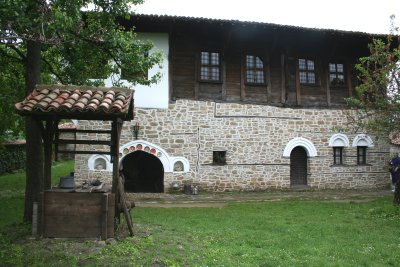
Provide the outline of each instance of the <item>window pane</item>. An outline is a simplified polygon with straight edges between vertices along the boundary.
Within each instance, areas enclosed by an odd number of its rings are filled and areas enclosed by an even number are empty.
[[[298,73],[301,75],[299,75],[300,79],[300,83],[307,83],[307,77],[306,72],[302,72]]]
[[[201,75],[200,75],[202,80],[206,80],[210,79],[208,77],[208,68],[206,67],[201,67]]]
[[[246,67],[248,68],[252,68],[254,67],[254,63],[253,56],[247,55],[246,58]]]
[[[332,72],[336,72],[336,65],[332,63],[329,63],[329,71]]]
[[[211,65],[219,65],[219,54],[217,53],[211,53]]]
[[[335,80],[336,76],[336,74],[330,74],[329,77],[331,83],[333,80]]]
[[[206,52],[201,52],[201,64],[204,65],[208,65],[209,63],[209,56],[208,54],[210,53]]]
[[[256,81],[254,82],[259,83],[264,83],[264,75],[263,71],[260,70],[256,72]]]
[[[306,60],[304,59],[299,59],[299,69],[304,70],[306,69]]]
[[[259,57],[256,57],[256,68],[263,69],[263,63]]]
[[[314,70],[314,61],[310,60],[307,60],[307,69],[310,70]]]
[[[344,75],[340,74],[338,75],[338,79],[342,82],[344,82]]]
[[[309,72],[308,75],[308,83],[315,84],[315,73],[311,72]]]
[[[337,64],[337,72],[343,73],[344,72],[343,65],[344,64]]]
[[[214,67],[212,68],[211,69],[211,80],[219,80],[219,67]]]

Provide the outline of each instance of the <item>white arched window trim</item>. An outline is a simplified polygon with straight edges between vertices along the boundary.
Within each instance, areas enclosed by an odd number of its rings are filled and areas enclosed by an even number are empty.
[[[348,137],[344,134],[339,133],[337,134],[332,135],[329,141],[329,146],[334,147],[348,147],[350,143]]]
[[[360,146],[373,147],[374,145],[373,141],[372,140],[368,135],[364,134],[358,134],[353,140],[352,146],[355,147]]]
[[[296,137],[298,138],[294,138],[287,143],[283,152],[283,157],[290,157],[291,152],[295,147],[299,146],[303,147],[306,151],[308,157],[313,157],[317,156],[317,151],[313,143],[309,140],[301,137]]]
[[[95,154],[90,157],[88,161],[88,166],[89,170],[91,170],[95,171],[96,169],[96,168],[95,164],[96,160],[100,158],[105,160],[106,164],[106,168],[102,170],[108,171],[112,171],[112,163],[110,163],[110,156],[108,155],[101,155]]]

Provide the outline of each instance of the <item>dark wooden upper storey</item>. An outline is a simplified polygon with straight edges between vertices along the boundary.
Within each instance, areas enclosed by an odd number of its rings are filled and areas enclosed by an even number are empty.
[[[336,107],[344,104],[344,98],[353,95],[357,80],[354,67],[360,57],[368,55],[368,44],[375,38],[383,38],[383,35],[372,35],[367,33],[314,29],[263,23],[198,18],[146,15],[135,15],[126,26],[135,26],[136,32],[163,32],[169,34],[170,97],[172,101],[179,98],[192,99],[207,99],[219,101],[251,103],[286,106],[315,107]]]

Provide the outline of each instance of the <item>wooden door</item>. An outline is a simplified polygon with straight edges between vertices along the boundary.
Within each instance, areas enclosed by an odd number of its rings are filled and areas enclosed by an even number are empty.
[[[290,155],[290,176],[291,186],[307,185],[307,154],[304,148],[300,146],[298,146],[293,149]]]

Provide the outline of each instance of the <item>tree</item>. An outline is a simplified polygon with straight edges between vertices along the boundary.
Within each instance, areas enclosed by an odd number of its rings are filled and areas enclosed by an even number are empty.
[[[386,39],[376,39],[369,45],[370,55],[359,59],[360,63],[355,66],[358,73],[358,78],[360,83],[356,88],[356,97],[347,99],[347,103],[351,109],[348,115],[352,126],[367,132],[372,132],[379,136],[387,137],[400,132],[400,41],[399,36],[395,35],[398,31],[392,22],[391,27],[391,33]],[[400,205],[400,182],[395,182],[395,202]],[[393,23],[394,16],[391,17]]]
[[[106,77],[123,69],[127,69],[134,73],[139,73],[160,62],[161,58],[159,54],[148,55],[153,44],[139,41],[132,30],[124,28],[119,22],[130,18],[132,6],[143,2],[140,0],[3,0],[0,9],[0,43],[1,59],[7,59],[5,68],[9,72],[14,67],[18,66],[18,87],[14,88],[8,81],[2,81],[2,85],[10,92],[22,92],[24,87],[26,96],[32,91],[36,84],[43,82],[82,85],[95,85],[100,83],[90,78]],[[24,220],[31,221],[33,201],[38,201],[38,194],[45,188],[42,181],[43,161],[40,132],[36,123],[28,117],[25,123],[25,129],[27,145],[27,169]],[[148,79],[140,74],[132,78],[132,83],[150,84],[158,79],[158,74]]]

